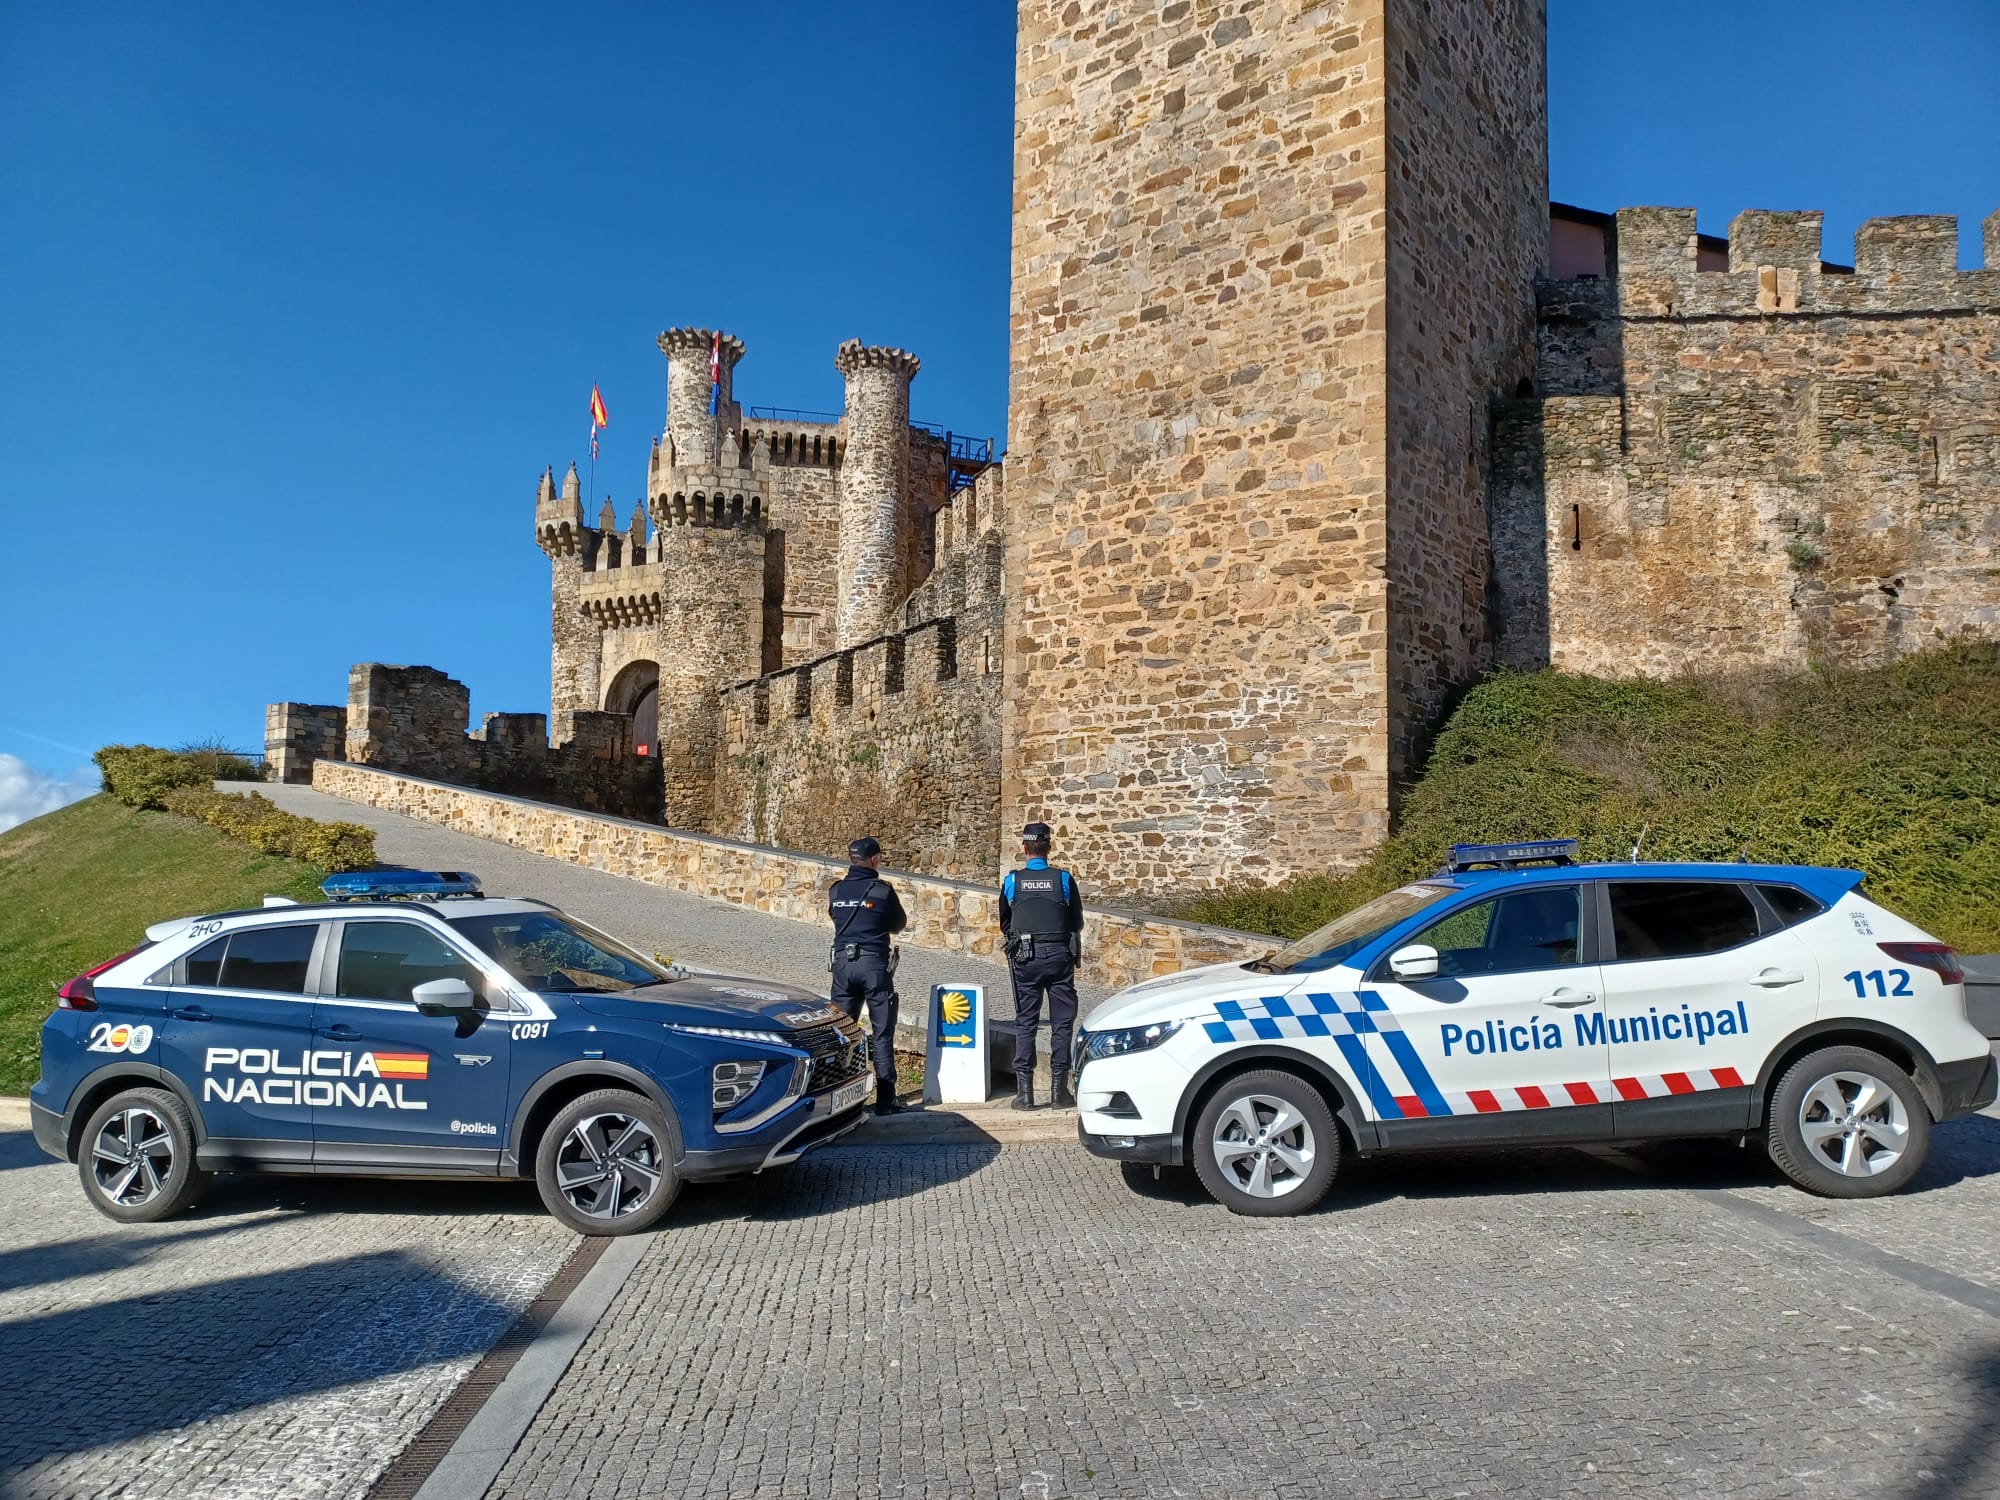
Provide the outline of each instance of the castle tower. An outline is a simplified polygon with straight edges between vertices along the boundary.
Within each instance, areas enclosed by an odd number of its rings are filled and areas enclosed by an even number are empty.
[[[600,664],[599,631],[582,610],[581,581],[588,559],[590,536],[584,524],[579,477],[574,464],[569,467],[558,498],[551,471],[545,471],[538,488],[535,519],[537,543],[551,560],[552,687],[550,728],[557,742],[571,738],[574,712],[598,710]]]
[[[1094,888],[1142,895],[1353,866],[1388,830],[1390,792],[1453,691],[1486,663],[1484,465],[1489,407],[1532,373],[1535,277],[1548,247],[1543,0],[1347,0],[1335,7],[1206,0],[1135,11],[1108,27],[1103,6],[1022,0],[1017,41],[1002,826],[1043,817]]]
[[[746,352],[745,344],[733,335],[686,326],[661,332],[656,343],[668,359],[667,434],[670,441],[669,462],[682,466],[714,465],[720,461],[719,441],[721,433],[741,430],[741,414],[733,399],[733,368]],[[716,367],[720,385],[717,413],[710,415],[712,362]]]
[[[659,750],[663,775],[663,820],[670,826],[707,829],[713,820],[714,778],[724,736],[719,688],[756,676],[761,671],[765,534],[762,506],[755,494],[702,492],[663,496],[654,511],[661,596],[658,682]]]
[[[894,629],[905,592],[901,524],[909,458],[909,387],[920,365],[917,357],[901,349],[867,346],[854,339],[841,344],[834,363],[846,380],[845,451],[839,489],[839,588],[836,621],[837,645],[845,647]]]

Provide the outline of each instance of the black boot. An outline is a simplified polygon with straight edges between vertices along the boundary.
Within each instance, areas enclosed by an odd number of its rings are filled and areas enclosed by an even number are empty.
[[[1017,1065],[1016,1070],[1017,1093],[1011,1107],[1016,1110],[1030,1110],[1034,1108],[1033,1089],[1033,1070],[1031,1065],[1024,1070]]]
[[[873,1112],[877,1117],[907,1112],[906,1107],[897,1100],[895,1093],[895,1086],[892,1080],[882,1079],[878,1082]]]
[[[1069,1073],[1065,1070],[1053,1070],[1052,1075],[1052,1092],[1051,1105],[1055,1108],[1074,1108],[1075,1100],[1070,1090]]]

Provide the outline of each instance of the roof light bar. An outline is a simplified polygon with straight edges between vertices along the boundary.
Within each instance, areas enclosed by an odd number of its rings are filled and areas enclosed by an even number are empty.
[[[321,885],[322,892],[330,901],[339,902],[358,900],[434,900],[447,896],[478,897],[483,895],[477,877],[469,872],[431,872],[408,870],[384,870],[330,875]]]
[[[1571,865],[1578,862],[1579,842],[1573,838],[1490,844],[1454,844],[1447,861],[1447,871],[1456,873],[1478,867],[1490,866],[1504,869],[1533,864]]]

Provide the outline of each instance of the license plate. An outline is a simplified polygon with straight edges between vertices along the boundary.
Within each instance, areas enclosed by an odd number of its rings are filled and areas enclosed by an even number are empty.
[[[839,1113],[865,1100],[868,1096],[872,1081],[868,1076],[864,1075],[839,1089],[834,1097],[831,1113]]]

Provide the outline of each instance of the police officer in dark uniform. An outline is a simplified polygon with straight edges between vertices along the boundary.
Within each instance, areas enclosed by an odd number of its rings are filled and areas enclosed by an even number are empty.
[[[1015,1043],[1017,1094],[1013,1109],[1032,1109],[1036,1034],[1045,995],[1050,1015],[1052,1062],[1052,1105],[1059,1108],[1075,1104],[1069,1085],[1072,1031],[1078,1006],[1074,977],[1081,954],[1083,907],[1079,886],[1071,872],[1048,865],[1052,834],[1047,823],[1026,824],[1021,834],[1025,868],[1007,873],[1001,888],[999,914],[1012,980],[1016,1018]]]
[[[877,1085],[874,1113],[880,1115],[904,1112],[895,1095],[895,1063],[893,1040],[899,1000],[892,980],[897,959],[889,938],[905,929],[907,917],[895,890],[877,874],[881,847],[874,837],[864,836],[849,843],[850,869],[829,891],[829,911],[835,930],[830,966],[832,976],[831,999],[857,1021],[863,1001],[867,1003]]]

